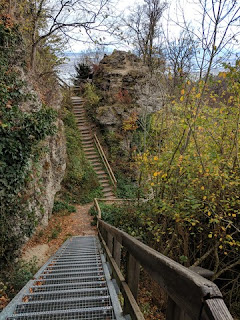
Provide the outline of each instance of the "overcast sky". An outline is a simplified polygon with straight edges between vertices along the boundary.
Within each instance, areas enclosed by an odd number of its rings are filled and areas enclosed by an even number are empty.
[[[168,27],[169,36],[173,35],[177,35],[180,29],[174,22],[180,19],[181,13],[181,8],[183,8],[184,14],[188,20],[192,20],[197,17],[197,13],[196,6],[189,0],[171,0],[169,2],[168,9],[164,13],[162,19],[162,23],[165,28],[165,32],[167,32],[167,23]],[[137,1],[129,0],[116,0],[116,10],[113,10],[120,16],[122,16],[124,12],[126,16],[130,12],[129,9],[133,6],[142,4],[145,2],[142,0],[135,0]],[[74,52],[79,52],[85,50],[89,47],[94,47],[94,45],[81,42],[74,41],[70,41],[67,51]],[[112,50],[116,48],[124,50],[133,49],[126,44],[115,44],[109,46],[108,50]],[[113,38],[108,37],[109,42],[113,41]],[[173,21],[169,22],[169,19]],[[84,40],[88,40],[86,37]]]

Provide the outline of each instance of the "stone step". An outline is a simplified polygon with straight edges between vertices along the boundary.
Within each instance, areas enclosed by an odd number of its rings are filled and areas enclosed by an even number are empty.
[[[110,183],[108,179],[104,177],[105,178],[100,178],[99,176],[99,181],[102,183],[106,183],[110,184]]]
[[[100,184],[104,187],[102,188],[110,188],[110,186],[109,182],[105,183],[102,183],[100,180]]]
[[[92,135],[88,132],[81,132],[82,137],[92,137]]]
[[[101,170],[96,170],[96,174],[98,175],[99,174],[105,174],[105,171]]]
[[[87,153],[90,152],[88,153],[96,152],[95,148],[90,146],[86,147],[83,147],[85,153]]]
[[[101,174],[98,174],[99,182],[101,179],[108,180],[108,175],[105,173]]]
[[[103,188],[103,192],[110,192],[111,191],[112,193],[113,190],[111,186],[109,185],[110,186],[106,187]]]
[[[86,155],[88,159],[92,161],[97,160],[99,161],[99,158],[97,154],[93,155]]]
[[[89,132],[91,129],[86,126],[81,126],[80,130],[82,131],[80,132]]]
[[[94,150],[92,151],[85,151],[85,154],[88,156],[94,156],[99,157],[98,153]]]
[[[113,192],[104,192],[103,190],[103,193],[104,197],[109,198],[114,198],[115,199],[116,198]]]
[[[88,147],[84,147],[84,151],[87,151],[85,152],[90,151],[96,151],[96,150],[93,144],[92,145]]]

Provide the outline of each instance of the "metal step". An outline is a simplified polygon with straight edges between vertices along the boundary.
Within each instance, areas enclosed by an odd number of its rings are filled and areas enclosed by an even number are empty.
[[[119,312],[121,309],[120,305],[116,307],[116,294],[112,296],[112,289],[113,285],[109,286],[110,275],[106,273],[106,266],[99,248],[99,243],[96,237],[73,237],[67,240],[57,252],[38,272],[33,279],[28,283],[5,309],[4,313],[0,315],[0,319],[22,319],[26,320],[35,319],[41,320],[74,319],[104,320],[117,319],[122,320],[123,318]]]

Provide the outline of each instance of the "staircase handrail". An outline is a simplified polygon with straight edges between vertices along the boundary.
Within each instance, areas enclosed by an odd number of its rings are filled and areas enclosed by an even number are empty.
[[[106,169],[110,178],[112,184],[115,190],[117,187],[117,180],[113,172],[105,154],[98,138],[96,134],[94,134],[94,140],[95,144],[103,162]]]
[[[216,284],[158,252],[133,237],[103,221],[99,215],[98,220],[98,232],[107,256],[108,261],[112,268],[112,272],[118,283],[125,300],[125,311],[129,312],[132,318],[137,320],[144,319],[136,302],[137,298],[140,269],[140,265],[147,271],[151,278],[157,281],[160,285],[168,293],[168,303],[166,320],[180,320],[184,319],[193,320],[234,320],[224,302],[222,294]],[[122,246],[127,252],[127,265],[126,280],[123,276],[120,270]]]

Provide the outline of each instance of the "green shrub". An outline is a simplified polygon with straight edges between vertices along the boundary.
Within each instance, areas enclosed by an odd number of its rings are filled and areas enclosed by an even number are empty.
[[[87,83],[84,87],[84,88],[85,108],[90,118],[95,121],[96,119],[96,109],[99,105],[101,98],[99,93],[96,88],[93,84]]]
[[[33,279],[34,274],[36,273],[38,269],[36,256],[29,261],[28,262],[21,260],[13,264],[5,266],[7,267],[3,269],[0,275],[0,293],[2,296],[6,296],[10,299],[14,297],[22,288],[29,280]]]
[[[133,199],[138,197],[139,195],[139,190],[137,185],[132,181],[130,177],[126,177],[119,171],[116,172],[117,184],[117,197],[120,198],[124,198]]]
[[[69,204],[68,202],[58,201],[58,200],[54,202],[53,211],[53,213],[59,213],[61,212],[71,214],[69,213],[76,212],[76,208],[74,206],[70,205]]]
[[[57,239],[58,235],[61,233],[62,229],[60,225],[57,225],[52,231],[52,232],[48,239],[49,241],[55,239]]]

